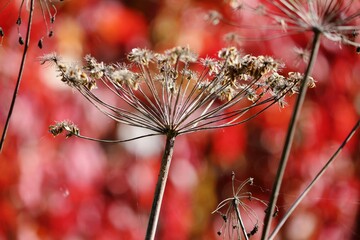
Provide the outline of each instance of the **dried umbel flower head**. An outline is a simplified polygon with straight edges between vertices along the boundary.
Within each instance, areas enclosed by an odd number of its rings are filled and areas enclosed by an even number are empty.
[[[323,36],[332,41],[357,47],[360,47],[360,43],[356,41],[360,27],[360,15],[359,2],[352,0],[267,0],[259,1],[258,5],[254,5],[254,1],[248,0],[243,0],[241,3],[242,9],[249,9],[258,15],[262,15],[272,19],[262,26],[252,26],[248,24],[243,26],[212,12],[208,16],[214,16],[210,19],[217,19],[218,23],[221,21],[228,24],[235,25],[241,28],[246,28],[252,31],[264,29],[267,30],[269,35],[266,38],[270,39],[276,37],[310,31],[322,34]],[[269,34],[269,31],[280,30],[281,32]],[[234,5],[230,1],[230,6]]]
[[[268,205],[260,199],[253,196],[251,192],[245,190],[246,185],[253,185],[254,178],[249,178],[243,182],[235,189],[235,183],[236,181],[234,172],[232,172],[232,196],[220,202],[212,214],[217,213],[221,216],[223,220],[223,224],[217,234],[227,239],[248,239],[257,233],[259,228],[259,220],[258,216],[254,210],[250,207],[251,201],[257,202],[265,206],[265,212]],[[251,222],[251,226],[245,226],[244,222],[243,217],[249,218],[249,222]]]
[[[154,53],[146,49],[133,49],[128,55],[129,64],[105,64],[88,55],[83,65],[65,63],[53,54],[47,55],[40,59],[42,63],[51,62],[55,65],[62,81],[71,87],[76,89],[106,115],[118,122],[151,130],[159,134],[170,134],[177,135],[207,129],[221,128],[240,124],[252,118],[276,102],[284,105],[284,97],[288,94],[296,93],[302,78],[301,74],[290,73],[287,77],[279,74],[284,65],[269,56],[261,56],[243,55],[235,47],[220,49],[217,58],[210,58],[200,59],[187,47],[176,47],[161,53]],[[95,86],[108,88],[110,94],[115,95],[123,102],[116,106],[105,102],[96,95]]]

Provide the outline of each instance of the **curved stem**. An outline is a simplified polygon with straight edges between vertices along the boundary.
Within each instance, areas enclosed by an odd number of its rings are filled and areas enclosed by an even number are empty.
[[[85,136],[78,134],[72,134],[75,136],[82,139],[98,142],[105,143],[121,143],[133,141],[138,139],[162,135],[159,133],[155,133],[153,134],[149,134],[140,136],[127,139],[123,140],[115,140],[99,139]]]
[[[314,185],[324,173],[328,167],[335,159],[347,143],[352,137],[360,126],[360,120],[358,120],[358,121],[348,135],[343,142],[336,151],[331,157],[306,188],[291,206],[269,237],[269,239],[267,240],[273,240],[276,235],[289,217],[304,198]]]
[[[308,79],[312,71],[318,52],[320,44],[320,40],[321,32],[315,31],[313,40],[312,44],[312,48],[310,58],[299,93],[292,115],[289,125],[284,146],[276,176],[272,191],[268,208],[265,218],[264,222],[264,226],[261,239],[264,240],[267,238],[271,224],[272,217],[274,213],[276,204],[278,197],[283,177],[288,160],[295,132],[296,123],[299,117],[302,106],[306,95],[307,89]]]
[[[148,223],[148,225],[145,240],[153,240],[155,237],[156,230],[158,222],[161,206],[167,180],[173,152],[176,134],[172,133],[167,134],[165,150],[163,155],[160,169],[156,186],[154,196],[153,202]]]
[[[29,15],[27,29],[26,36],[22,58],[19,71],[18,76],[11,103],[7,117],[2,134],[2,136],[0,142],[0,153],[2,150],[3,146],[7,132],[12,114],[15,104],[16,99],[19,89],[24,69],[28,50],[30,41],[31,29],[33,16],[34,8],[34,4],[35,0],[31,0],[30,5]]]

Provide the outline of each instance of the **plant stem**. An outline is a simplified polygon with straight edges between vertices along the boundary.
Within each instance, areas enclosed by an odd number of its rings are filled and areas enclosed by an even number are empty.
[[[234,206],[237,218],[239,223],[241,227],[242,232],[244,236],[244,238],[245,240],[249,240],[244,224],[242,220],[238,206],[238,204],[239,200],[235,198],[234,198],[232,203]],[[241,237],[240,238],[241,240]]]
[[[150,214],[146,235],[145,240],[152,240],[154,239],[157,227],[162,201],[165,190],[166,183],[168,176],[170,166],[173,153],[174,146],[176,134],[174,133],[169,133],[167,136],[165,150],[163,155],[159,173],[157,182],[155,190],[153,202]]]
[[[360,126],[360,121],[359,119],[348,135],[336,151],[331,157],[306,188],[296,200],[289,209],[271,234],[268,240],[273,240],[276,235],[289,217],[311,189],[313,186],[325,172],[330,164],[335,160],[338,155],[347,143],[352,137]]]
[[[288,160],[295,132],[296,123],[299,117],[300,113],[307,91],[308,79],[312,71],[318,52],[320,44],[320,40],[321,32],[317,31],[314,31],[314,35],[312,45],[311,53],[308,65],[304,75],[304,77],[295,106],[292,115],[289,125],[282,154],[276,176],[272,191],[268,208],[265,218],[264,222],[264,226],[261,239],[264,240],[267,238],[270,229],[272,217],[274,213],[275,207],[278,197],[282,182],[283,177]]]
[[[15,104],[16,99],[19,89],[24,69],[28,50],[30,41],[31,29],[33,16],[34,8],[34,1],[36,0],[31,0],[30,5],[29,15],[27,29],[26,36],[23,53],[17,80],[12,99],[11,103],[7,117],[2,134],[2,136],[0,142],[0,154],[1,152],[3,147],[9,124]]]

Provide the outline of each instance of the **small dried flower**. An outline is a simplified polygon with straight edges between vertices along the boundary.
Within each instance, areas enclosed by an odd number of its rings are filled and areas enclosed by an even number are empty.
[[[220,202],[212,214],[217,213],[221,216],[224,222],[217,234],[230,239],[247,239],[257,233],[259,226],[259,219],[255,211],[249,206],[247,202],[256,201],[262,204],[267,208],[267,204],[263,201],[253,196],[251,192],[247,191],[248,192],[244,191],[245,185],[253,185],[253,178],[249,178],[241,183],[239,187],[235,189],[235,174],[236,173],[232,172],[232,188],[233,196],[226,199]],[[246,226],[243,219],[243,215],[246,215],[246,217],[250,218],[250,222],[252,223],[251,230],[246,229],[250,226]]]
[[[74,135],[79,135],[80,132],[77,126],[70,121],[60,121],[62,122],[58,122],[54,125],[49,126],[49,132],[54,136],[56,136],[60,134],[64,131],[66,131],[66,138],[68,138]]]
[[[138,86],[138,81],[139,77],[138,74],[135,73],[128,70],[129,69],[123,68],[125,69],[119,69],[112,72],[111,73],[109,76],[109,77],[113,82],[119,84],[121,87],[121,85],[125,85],[128,87],[132,88],[133,90],[137,90]]]
[[[153,57],[153,56],[152,52],[146,49],[145,49],[136,48],[132,49],[131,53],[128,54],[128,59],[132,62],[133,62],[137,63],[141,65],[148,66],[151,61],[152,61]]]
[[[103,77],[104,75],[105,69],[106,71],[105,66],[103,62],[98,63],[96,59],[90,55],[86,55],[84,59],[86,62],[85,70],[86,69],[91,74],[89,74],[92,78],[99,79]]]

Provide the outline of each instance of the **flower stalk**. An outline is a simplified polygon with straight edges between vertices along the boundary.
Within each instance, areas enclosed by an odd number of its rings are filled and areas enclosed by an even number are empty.
[[[319,31],[315,31],[314,34],[310,56],[309,62],[305,72],[303,82],[300,89],[289,124],[284,146],[277,171],[270,198],[268,211],[266,213],[262,235],[262,240],[267,239],[270,229],[272,217],[275,211],[276,204],[279,194],[283,178],[289,157],[295,133],[296,128],[296,124],[298,120],[302,106],[304,102],[308,86],[309,77],[313,69],[315,63],[319,48],[320,44],[320,38],[321,34]]]
[[[0,144],[0,154],[2,150],[5,140],[14,108],[21,83],[26,61],[28,51],[30,43],[31,32],[35,7],[35,0],[29,0],[25,3],[25,0],[22,0],[20,5],[19,14],[16,23],[18,31],[19,38],[18,39],[19,44],[24,46],[23,52],[20,65],[16,82],[12,98],[1,137]],[[38,1],[43,17],[47,32],[47,35],[49,38],[53,36],[53,31],[51,27],[49,29],[49,24],[52,25],[55,21],[57,11],[51,0],[41,0]],[[23,9],[24,5],[28,5],[26,7],[29,13],[28,18],[25,40],[22,38],[20,31],[20,26],[22,22],[21,13]],[[0,26],[0,47],[2,44],[3,38],[5,34],[2,28]],[[43,36],[38,42],[38,47],[41,49],[43,46]],[[50,3],[55,12],[51,13],[49,6]],[[7,5],[12,1],[8,1],[3,8],[7,7]],[[48,14],[48,16],[45,15]]]
[[[3,130],[0,142],[0,153],[1,153],[5,140],[9,125],[10,121],[12,115],[16,100],[19,90],[25,66],[27,54],[30,42],[31,33],[32,21],[33,21],[34,5],[35,0],[31,0],[30,3],[28,22],[25,40],[25,42],[24,43],[21,37],[19,38],[19,42],[24,45],[24,47],[21,61],[17,79],[16,83],[11,102],[7,116]]]
[[[282,227],[290,216],[312,188],[315,184],[325,172],[332,162],[334,161],[341,151],[350,140],[352,137],[356,132],[360,126],[360,121],[359,119],[350,132],[339,147],[323,167],[309,184],[296,200],[290,207],[271,234],[268,239],[269,240],[273,240]]]
[[[145,240],[154,240],[158,223],[162,202],[164,194],[169,171],[174,149],[175,139],[176,135],[173,133],[169,133],[166,137],[166,143],[164,153],[162,159],[159,173],[154,195],[153,202],[148,222],[147,230]]]

